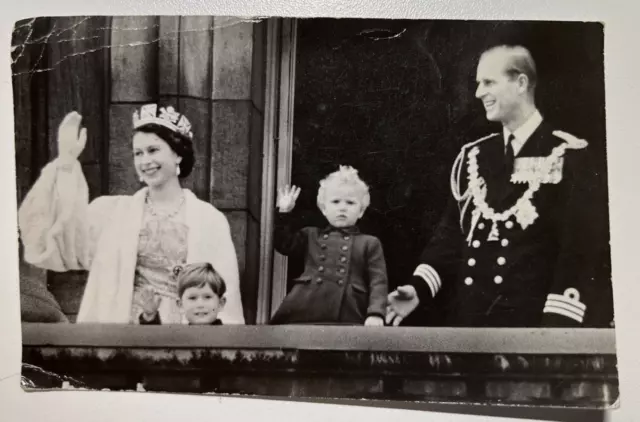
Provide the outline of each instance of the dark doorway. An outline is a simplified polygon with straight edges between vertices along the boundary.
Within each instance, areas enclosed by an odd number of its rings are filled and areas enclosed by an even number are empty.
[[[318,182],[340,164],[353,165],[371,188],[371,205],[360,224],[362,230],[380,238],[384,247],[391,289],[406,281],[415,267],[418,257],[432,233],[451,194],[449,177],[453,160],[462,145],[501,129],[486,121],[480,102],[475,97],[475,70],[479,55],[487,46],[498,43],[522,43],[530,49],[537,63],[539,76],[538,105],[545,118],[567,131],[588,140],[601,176],[601,184],[595,188],[602,192],[601,220],[593,224],[607,224],[603,50],[603,25],[596,23],[429,21],[391,20],[316,19],[299,21],[295,94],[292,182],[303,189],[295,211],[300,224],[326,224],[316,205]],[[612,316],[610,292],[603,292],[603,308],[590,325],[608,326]],[[610,289],[608,238],[602,240],[603,247],[602,284]],[[432,308],[431,315],[422,315],[406,323],[438,325],[438,311]],[[289,279],[302,271],[302,263],[289,261]]]

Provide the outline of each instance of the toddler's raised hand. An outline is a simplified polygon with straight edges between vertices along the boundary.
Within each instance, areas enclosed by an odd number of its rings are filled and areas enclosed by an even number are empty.
[[[295,186],[296,185],[290,186],[288,185],[283,188],[279,188],[278,191],[277,206],[280,212],[286,213],[291,211],[295,207],[295,203],[300,193],[300,188]]]

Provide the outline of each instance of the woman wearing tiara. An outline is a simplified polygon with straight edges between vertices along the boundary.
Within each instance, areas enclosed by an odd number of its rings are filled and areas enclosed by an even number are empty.
[[[165,108],[149,103],[133,114],[133,160],[136,172],[145,187],[130,196],[102,196],[89,203],[87,184],[77,159],[86,144],[86,128],[81,128],[81,116],[75,112],[69,113],[60,124],[58,135],[58,157],[46,166],[19,209],[19,224],[27,262],[38,267],[58,272],[84,269],[90,271],[76,322],[121,323],[138,323],[144,298],[150,289],[155,293],[162,323],[181,323],[183,319],[179,310],[175,277],[181,265],[191,262],[210,262],[227,283],[227,304],[219,316],[224,324],[244,324],[240,292],[237,259],[227,218],[211,204],[201,201],[190,190],[181,188],[180,178],[188,176],[194,166],[194,157],[191,126],[187,118],[170,107]]]

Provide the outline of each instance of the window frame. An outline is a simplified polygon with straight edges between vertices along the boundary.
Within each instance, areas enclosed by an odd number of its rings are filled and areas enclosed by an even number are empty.
[[[276,186],[281,186],[290,183],[292,162],[296,58],[297,36],[297,20],[293,18],[269,19],[267,30],[267,47],[264,138],[263,149],[263,176],[260,254],[259,287],[256,324],[266,324],[287,294],[287,258],[273,250],[273,230]]]

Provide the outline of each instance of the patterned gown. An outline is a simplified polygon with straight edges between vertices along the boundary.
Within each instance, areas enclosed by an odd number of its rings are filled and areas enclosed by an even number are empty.
[[[162,216],[157,216],[151,213],[149,207],[146,207],[139,237],[131,315],[131,323],[137,324],[142,310],[142,304],[140,300],[140,294],[146,286],[151,286],[161,298],[159,313],[162,324],[171,324],[182,323],[183,319],[178,306],[177,284],[174,269],[185,264],[187,257],[187,248],[188,228],[184,223],[184,211],[172,217]]]

